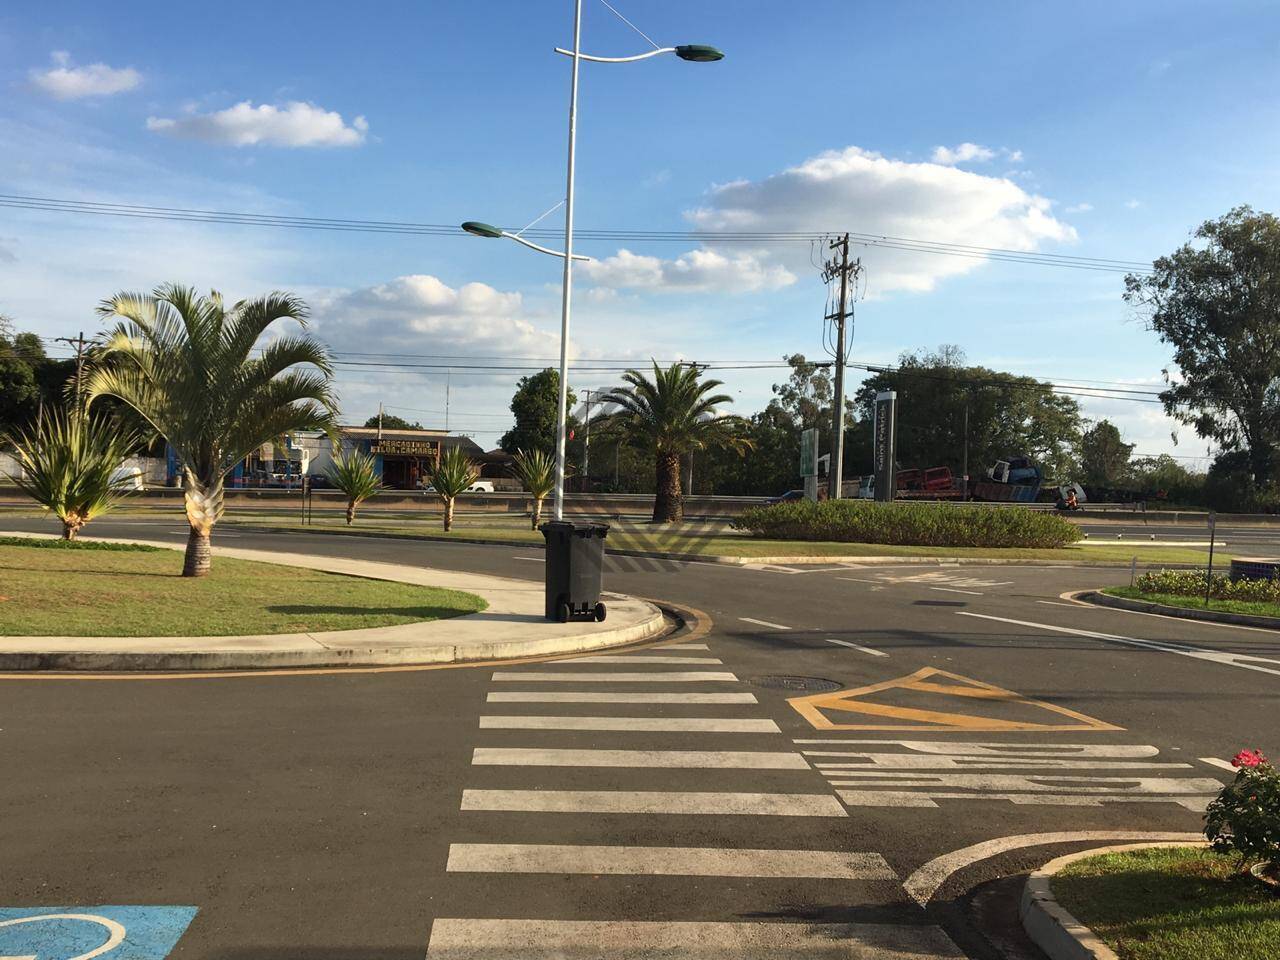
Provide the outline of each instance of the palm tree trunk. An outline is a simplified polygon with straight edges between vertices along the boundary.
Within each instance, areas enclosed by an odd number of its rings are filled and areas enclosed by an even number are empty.
[[[446,498],[444,505],[444,518],[443,523],[445,532],[449,532],[452,526],[454,511],[454,498]]]
[[[182,577],[200,577],[205,576],[209,573],[211,564],[211,549],[209,533],[191,526],[185,553]]]
[[[535,497],[533,503],[531,530],[537,530],[540,525],[544,499],[540,497]]]
[[[659,453],[656,459],[656,491],[653,516],[653,521],[662,523],[683,521],[683,501],[680,476],[680,455],[673,453]]]
[[[190,528],[182,576],[187,577],[199,577],[209,574],[211,563],[210,532],[223,513],[223,479],[221,475],[211,482],[201,482],[189,469],[184,476],[184,504]]]
[[[357,504],[356,500],[353,498],[348,500],[346,512],[346,525],[352,525],[355,517]]]
[[[68,541],[75,540],[81,524],[75,518],[63,518],[63,539]]]

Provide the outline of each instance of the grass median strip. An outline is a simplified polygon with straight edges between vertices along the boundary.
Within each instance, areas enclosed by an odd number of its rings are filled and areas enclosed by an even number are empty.
[[[1145,592],[1136,587],[1116,587],[1103,590],[1107,594],[1124,598],[1190,609],[1275,618],[1280,619],[1280,603],[1215,599],[1211,599],[1206,607],[1203,595],[1193,596],[1159,592]]]
[[[0,636],[217,636],[325,631],[397,625],[446,618],[479,611],[486,605],[481,598],[468,593],[220,557],[208,578],[181,578],[182,556],[177,550],[108,550],[92,543],[51,550],[46,544],[22,545],[11,539],[0,545]]]
[[[1280,899],[1240,871],[1235,858],[1194,847],[1136,850],[1104,854],[1074,862],[1052,878],[1052,891],[1065,908],[1108,944],[1124,960],[1273,960],[1280,937]]]

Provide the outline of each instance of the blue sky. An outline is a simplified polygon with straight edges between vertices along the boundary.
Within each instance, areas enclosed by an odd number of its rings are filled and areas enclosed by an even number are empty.
[[[838,230],[1138,261],[1172,250],[1196,223],[1242,202],[1275,211],[1280,123],[1280,15],[1258,2],[915,3],[623,0],[613,5],[659,43],[712,42],[727,51],[724,62],[702,66],[664,57],[629,65],[583,65],[577,223],[594,228]],[[520,226],[562,197],[569,62],[551,51],[570,40],[569,0],[424,3],[21,4],[0,11],[0,193],[290,215],[453,223],[472,217]],[[305,294],[315,307],[315,330],[341,353],[525,358],[555,356],[558,340],[558,262],[508,244],[463,237],[404,237],[114,219],[0,208],[0,310],[49,337],[96,327],[91,308],[105,295],[173,279],[242,296],[282,287]],[[1121,303],[1121,275],[862,249],[869,296],[858,306],[855,359],[885,363],[902,351],[958,343],[973,361],[1046,378],[1157,384],[1170,355]],[[824,294],[807,247],[682,243],[579,243],[598,263],[579,272],[572,349],[582,359],[772,360],[792,351],[820,356]],[[364,420],[379,403],[430,425],[441,425],[446,378],[439,372],[344,367],[339,381],[347,419]],[[490,447],[505,426],[514,373],[450,377],[450,423]],[[1086,415],[1112,418],[1143,453],[1204,454],[1204,445],[1148,404],[1091,399]],[[585,0],[584,50],[612,56],[648,48],[598,0]],[[781,371],[723,371],[742,413],[762,407]],[[582,372],[576,388],[608,386],[608,375]]]

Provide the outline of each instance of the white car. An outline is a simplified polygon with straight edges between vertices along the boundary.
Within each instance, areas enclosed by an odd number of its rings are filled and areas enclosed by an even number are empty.
[[[466,493],[489,493],[496,492],[492,481],[477,480],[467,489]],[[428,484],[423,489],[423,493],[435,493],[436,491],[433,485]]]

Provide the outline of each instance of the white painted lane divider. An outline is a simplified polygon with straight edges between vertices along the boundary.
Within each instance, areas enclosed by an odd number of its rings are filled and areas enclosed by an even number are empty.
[[[1195,647],[1164,641],[1153,641],[1053,625],[962,611],[958,611],[957,615],[982,619],[1031,628],[1107,641],[1170,653],[1253,671],[1280,676],[1280,660],[1255,656],[1238,654]]]
[[[898,877],[879,853],[770,849],[727,849],[721,848],[458,843],[451,844],[446,870],[452,872],[551,873],[601,875],[642,875],[870,880],[896,881]]]
[[[1237,771],[1236,768],[1228,761],[1215,757],[1200,757],[1199,760],[1204,763],[1230,772],[1234,775]]]
[[[672,643],[670,644],[663,644],[654,649],[671,650],[708,650],[708,644],[704,643]]]
[[[807,817],[847,817],[848,813],[836,797],[828,794],[775,794],[734,792],[499,790],[464,789],[460,808],[464,811],[489,811],[681,815],[753,815]]]
[[[738,682],[735,673],[718,671],[662,672],[658,671],[644,672],[615,672],[597,673],[591,672],[495,671],[491,680],[499,682],[568,682],[572,683],[591,682],[613,683],[620,682],[657,683],[680,682]]]
[[[790,631],[791,627],[753,618],[745,617],[738,617],[740,621],[752,624],[782,631]]]
[[[953,741],[862,739],[796,739],[792,742],[800,744],[874,745],[881,748],[891,745],[896,745],[918,753],[941,755],[1041,757],[1053,757],[1144,758],[1157,756],[1160,750],[1154,745],[1127,744],[1035,743],[1021,743],[978,741]],[[804,751],[806,755],[829,756],[865,756],[864,751]]]
[[[790,769],[809,770],[809,764],[799,753],[791,752],[570,749],[502,748],[478,747],[473,750],[472,765],[582,767],[727,769]]]
[[[479,729],[528,729],[652,732],[727,733],[781,733],[777,725],[772,719],[749,718],[618,717],[614,716],[504,716],[484,715],[479,718]]]
[[[545,563],[546,561],[544,557],[514,556],[513,555],[512,559],[520,561],[536,562]]]
[[[826,642],[851,648],[873,656],[885,657],[889,655],[882,651],[850,642],[834,638],[826,637],[822,637]]]
[[[587,703],[708,704],[757,704],[758,700],[753,693],[741,692],[711,693],[687,692],[627,692],[565,691],[494,691],[487,694],[487,702]]]
[[[982,596],[985,594],[975,591],[944,587],[932,586],[928,588],[935,591]]]
[[[963,960],[964,955],[938,927],[924,924],[630,921],[626,920],[527,920],[438,918],[434,921],[425,960],[596,960],[605,956],[622,960],[653,960],[676,957],[704,960],[849,960],[878,957],[906,960]]]

